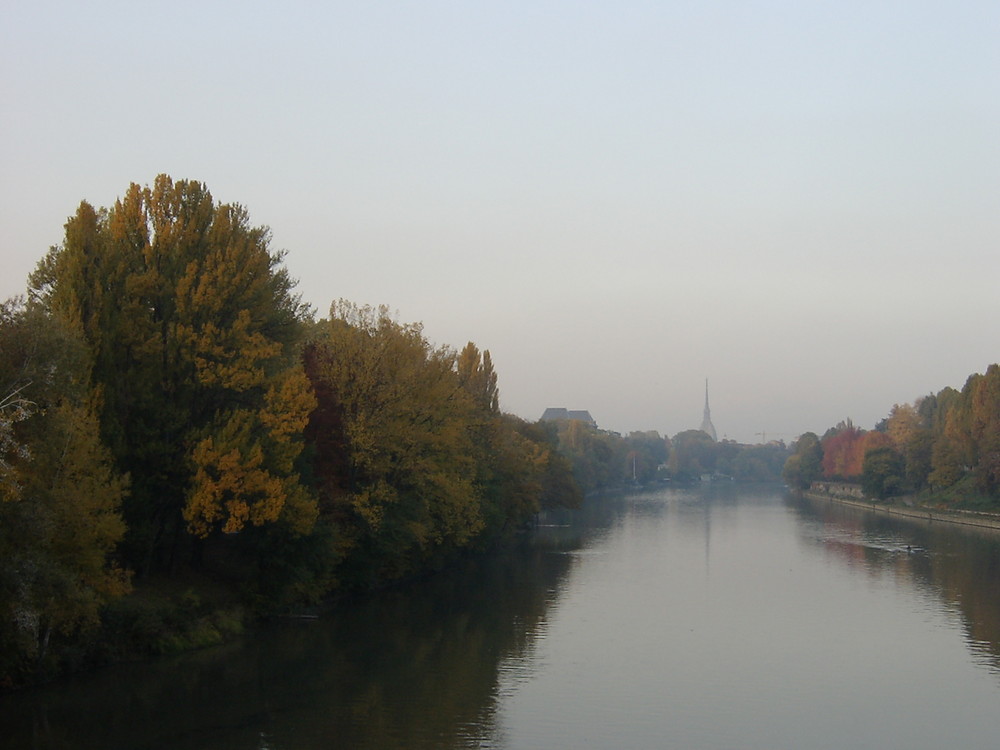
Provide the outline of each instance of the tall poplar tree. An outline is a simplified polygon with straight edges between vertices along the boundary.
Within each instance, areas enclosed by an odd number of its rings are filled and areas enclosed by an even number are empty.
[[[301,449],[301,431],[315,402],[298,362],[297,345],[308,311],[292,292],[294,284],[281,264],[282,253],[271,252],[269,230],[251,225],[246,211],[238,205],[216,203],[204,184],[158,176],[152,186],[132,185],[111,209],[96,210],[85,201],[67,223],[64,245],[49,252],[31,279],[32,295],[83,336],[91,352],[91,379],[101,397],[101,429],[120,469],[131,474],[132,492],[124,507],[128,530],[125,549],[132,564],[142,569],[171,562],[179,546],[191,535],[202,538],[218,531],[237,532],[245,526],[282,522],[306,531],[315,519],[315,504],[298,483],[293,463]]]

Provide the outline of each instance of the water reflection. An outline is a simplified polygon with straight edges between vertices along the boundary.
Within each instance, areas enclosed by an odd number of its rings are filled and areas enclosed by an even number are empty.
[[[413,587],[351,604],[320,621],[288,623],[268,629],[243,643],[154,664],[129,665],[31,694],[10,696],[0,708],[0,724],[6,729],[5,747],[72,748],[403,748],[480,747],[499,741],[494,718],[502,662],[528,664],[534,642],[544,634],[546,610],[555,600],[573,559],[537,548],[516,550],[491,559],[481,559]]]
[[[960,618],[968,647],[978,663],[1000,675],[1000,535],[997,531],[886,515],[826,501],[803,499],[791,501],[802,516],[810,522],[801,526],[807,538],[841,561],[863,569],[873,576],[891,573],[899,583],[912,583],[944,610],[956,613]]]
[[[227,647],[151,664],[128,665],[54,687],[0,699],[4,748],[175,748],[179,750],[355,748],[646,748],[650,747],[755,748],[929,747],[945,743],[976,748],[1000,733],[995,707],[1000,685],[1000,536],[879,516],[843,506],[794,500],[775,488],[716,484],[631,493],[592,502],[579,512],[545,514],[529,545],[474,561],[416,585],[353,603],[316,622],[283,623]]]

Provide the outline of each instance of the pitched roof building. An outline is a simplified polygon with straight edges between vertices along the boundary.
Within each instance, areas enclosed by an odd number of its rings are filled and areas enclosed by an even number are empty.
[[[587,410],[569,410],[565,408],[558,408],[550,407],[545,410],[539,421],[558,421],[579,420],[596,427],[596,422]]]

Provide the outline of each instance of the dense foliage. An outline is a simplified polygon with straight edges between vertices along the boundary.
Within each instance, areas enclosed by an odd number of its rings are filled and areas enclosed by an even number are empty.
[[[747,447],[690,430],[668,439],[655,432],[611,433],[580,421],[530,423],[500,411],[498,380],[489,352],[470,342],[459,351],[427,342],[420,325],[399,323],[386,310],[337,301],[321,321],[300,300],[265,227],[254,227],[240,205],[217,203],[203,184],[160,176],[149,186],[132,185],[110,209],[82,203],[66,223],[64,241],[45,255],[30,278],[26,297],[0,305],[0,687],[29,681],[67,666],[211,643],[241,628],[241,612],[274,613],[319,602],[341,593],[375,588],[438,568],[466,551],[482,550],[508,538],[547,508],[578,505],[586,491],[629,484],[719,478],[758,481],[776,480],[788,452],[781,443]],[[935,477],[946,476],[974,447],[956,438],[925,469]]]
[[[111,209],[96,209],[84,201],[66,224],[63,244],[50,250],[29,279],[28,301],[10,300],[0,311],[0,687],[56,669],[100,627],[117,641],[164,649],[179,641],[175,621],[204,619],[187,642],[208,642],[228,624],[206,620],[197,590],[182,590],[176,613],[150,603],[149,582],[163,590],[193,580],[233,593],[259,613],[315,602],[341,591],[378,586],[437,567],[464,550],[482,549],[514,533],[544,507],[578,504],[581,494],[553,431],[501,413],[491,354],[470,343],[460,352],[428,344],[419,325],[398,324],[386,311],[337,302],[318,323],[300,300],[265,227],[253,227],[241,206],[216,203],[204,185],[160,175],[150,187],[131,186]],[[122,599],[133,583],[147,595]]]
[[[994,508],[1000,506],[1000,364],[991,364],[984,373],[970,376],[961,391],[949,387],[920,399],[913,404],[895,404],[885,419],[872,430],[861,430],[847,420],[828,430],[817,445],[817,437],[809,432],[800,438],[785,468],[786,481],[800,488],[808,487],[810,482],[823,479],[859,482],[868,496],[882,499],[905,494],[920,494],[925,500],[952,506]]]
[[[94,396],[85,379],[85,348],[78,336],[36,307],[13,301],[0,305],[0,444],[0,666],[0,683],[17,678],[31,663],[43,663],[49,654],[72,642],[79,629],[96,625],[102,604],[129,590],[129,577],[110,555],[125,531],[119,510],[129,482],[114,466],[110,453],[101,442]]]

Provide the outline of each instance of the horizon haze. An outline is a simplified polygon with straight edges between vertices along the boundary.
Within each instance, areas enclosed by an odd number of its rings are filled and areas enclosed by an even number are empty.
[[[323,317],[334,299],[388,306],[404,322],[422,322],[429,341],[459,349],[470,340],[493,354],[503,409],[533,421],[548,407],[588,410],[600,427],[616,431],[655,430],[670,436],[701,424],[706,377],[717,436],[747,443],[824,431],[846,417],[868,430],[896,404],[955,387],[1000,358],[1000,138],[1000,4],[983,1],[794,3],[511,3],[491,7],[464,4],[162,3],[136,5],[42,1],[7,4],[0,12],[0,109],[3,119],[0,233],[4,262],[0,299],[23,293],[27,275],[51,245],[62,243],[64,223],[82,200],[111,207],[132,182],[150,185],[158,173],[204,182],[218,201],[245,205],[254,225],[268,225],[303,298]]]

